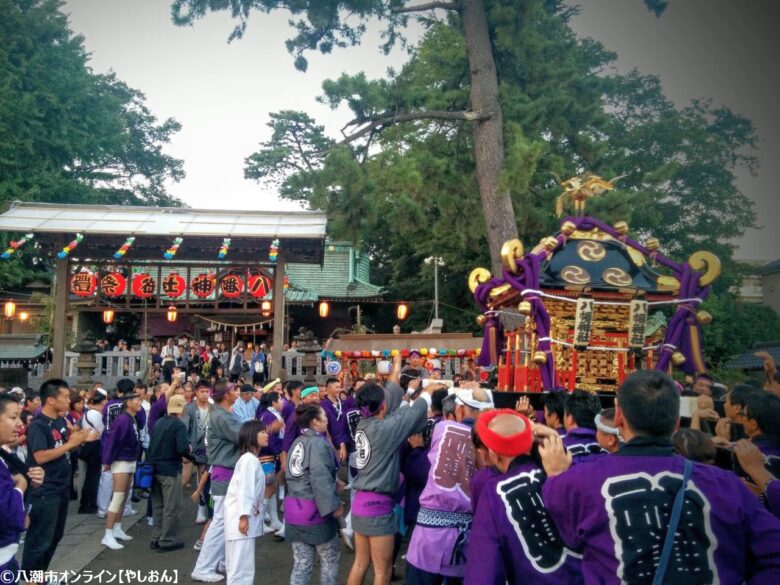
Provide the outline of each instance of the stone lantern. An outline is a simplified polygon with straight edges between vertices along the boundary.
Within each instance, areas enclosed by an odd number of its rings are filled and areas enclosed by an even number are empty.
[[[304,383],[308,385],[317,385],[316,372],[322,349],[311,330],[305,327],[301,327],[297,336],[292,339],[297,342],[297,351],[303,354],[302,363],[302,368],[304,376]]]
[[[84,387],[91,386],[96,369],[96,360],[95,355],[98,350],[94,337],[88,331],[81,339],[81,340],[72,347],[72,351],[79,353],[76,364],[77,372],[77,378],[76,385]]]

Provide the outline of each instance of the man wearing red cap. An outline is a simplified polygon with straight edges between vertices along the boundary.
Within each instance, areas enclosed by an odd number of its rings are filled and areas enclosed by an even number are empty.
[[[523,415],[507,408],[483,413],[477,420],[476,427],[478,439],[487,450],[489,462],[499,474],[489,479],[481,493],[474,518],[467,555],[465,582],[470,585],[537,584],[560,584],[575,585],[581,582],[578,556],[565,547],[541,500],[541,488],[546,476],[539,465],[530,455],[534,440],[531,422]],[[557,432],[551,430],[547,433],[553,440],[560,442]]]

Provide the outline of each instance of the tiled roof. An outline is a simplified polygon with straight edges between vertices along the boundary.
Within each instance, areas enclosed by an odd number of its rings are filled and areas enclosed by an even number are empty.
[[[42,336],[38,335],[5,335],[0,337],[0,361],[18,361],[35,360],[41,357],[48,350],[47,345],[43,343]]]
[[[727,362],[726,367],[730,369],[757,370],[763,369],[763,361],[754,355],[758,351],[764,351],[770,354],[774,359],[776,363],[780,363],[780,341],[776,341],[771,344],[759,344],[750,351],[734,356]]]
[[[370,283],[370,263],[368,255],[356,251],[350,244],[341,242],[330,242],[325,245],[324,261],[322,266],[298,264],[289,264],[287,272],[290,285],[286,294],[288,302],[313,302],[319,299],[339,300],[344,299],[379,299],[382,294],[382,288]]]
[[[755,269],[756,274],[768,274],[780,271],[780,258],[773,261],[763,265]]]

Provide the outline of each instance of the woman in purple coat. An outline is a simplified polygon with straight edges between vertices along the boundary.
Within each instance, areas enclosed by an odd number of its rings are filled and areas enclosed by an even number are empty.
[[[282,418],[281,411],[283,405],[280,393],[272,390],[262,395],[258,412],[258,419],[265,424],[269,437],[268,446],[261,449],[259,457],[265,473],[267,485],[273,486],[273,494],[265,499],[264,506],[269,513],[270,519],[270,529],[283,537],[284,524],[278,518],[278,507],[277,474],[281,470],[280,457],[284,435],[284,422]]]
[[[103,438],[102,451],[103,471],[111,471],[113,480],[112,497],[108,510],[105,535],[100,543],[115,551],[125,547],[116,540],[129,540],[133,539],[122,530],[121,522],[124,505],[140,452],[139,430],[135,415],[142,409],[140,397],[136,394],[125,394],[122,398],[122,409],[113,422],[110,433]]]

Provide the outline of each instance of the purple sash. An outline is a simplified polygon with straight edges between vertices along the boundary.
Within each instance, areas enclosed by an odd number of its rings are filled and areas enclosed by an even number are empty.
[[[218,482],[229,482],[233,475],[234,469],[224,467],[220,466],[214,465],[211,470],[211,480]]]
[[[313,526],[325,523],[325,519],[320,515],[315,501],[310,499],[297,498],[290,496],[285,497],[283,506],[285,521],[291,525],[304,526]]]
[[[359,516],[372,517],[386,516],[392,513],[394,509],[394,501],[392,497],[384,494],[363,491],[357,490],[355,494],[352,506],[352,513]]]

